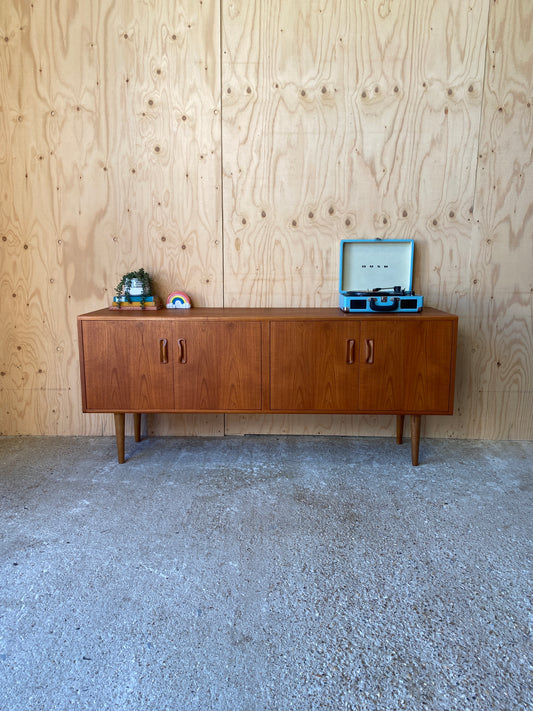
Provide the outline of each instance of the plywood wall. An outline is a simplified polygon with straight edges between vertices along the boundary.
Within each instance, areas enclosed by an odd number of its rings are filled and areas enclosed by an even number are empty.
[[[515,0],[491,6],[487,54],[485,87],[478,156],[477,182],[470,268],[470,291],[469,308],[463,329],[470,345],[464,384],[471,397],[465,402],[466,430],[469,435],[482,438],[533,439],[533,3]]]
[[[197,306],[333,306],[337,304],[339,240],[345,237],[413,237],[416,241],[415,287],[431,305],[459,313],[460,329],[455,416],[427,419],[424,434],[434,436],[533,439],[533,206],[533,34],[530,1],[396,0],[220,0],[95,0],[89,4],[70,0],[3,1],[0,7],[0,304],[3,326],[0,345],[0,429],[1,433],[56,434],[112,433],[110,417],[81,415],[75,320],[78,313],[107,305],[120,274],[142,265],[152,273],[162,296],[175,287],[188,290]],[[149,419],[149,432],[214,434],[256,432],[385,434],[393,431],[389,417],[209,416],[190,418],[160,416]]]
[[[339,243],[341,237],[416,238],[416,288],[432,305],[464,314],[468,308],[470,251],[489,3],[439,2],[289,2],[249,3],[244,1],[228,4],[223,19],[223,75],[222,90],[224,155],[225,301],[229,305],[337,306]],[[392,431],[389,418],[284,416],[245,418],[227,417],[230,431],[381,434]],[[430,420],[431,434],[456,434],[453,422]]]
[[[48,433],[110,432],[111,418],[81,415],[76,332],[76,314],[108,305],[121,274],[142,266],[154,275],[157,289],[166,294],[173,287],[187,288],[194,300],[210,306],[221,303],[223,284],[220,166],[219,15],[218,1],[119,0],[6,2],[0,6],[0,169],[2,195],[0,218],[2,270],[0,290],[4,327],[1,364],[2,411],[1,432]],[[197,418],[178,419],[178,426],[205,429],[205,423]],[[221,432],[221,417],[208,419],[207,431]]]

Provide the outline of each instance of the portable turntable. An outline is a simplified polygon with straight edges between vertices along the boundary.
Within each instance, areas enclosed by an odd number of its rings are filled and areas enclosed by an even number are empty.
[[[414,293],[412,286],[414,247],[414,239],[395,239],[389,240],[373,239],[371,240],[342,240],[340,259],[340,308],[346,312],[421,312],[423,307],[423,297]]]

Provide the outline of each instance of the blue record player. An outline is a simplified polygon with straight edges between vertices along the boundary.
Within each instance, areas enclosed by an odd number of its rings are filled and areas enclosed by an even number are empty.
[[[414,239],[393,239],[389,240],[373,239],[371,240],[342,240],[340,259],[340,309],[346,312],[421,312],[423,307],[423,297],[414,293],[412,286],[414,247]]]

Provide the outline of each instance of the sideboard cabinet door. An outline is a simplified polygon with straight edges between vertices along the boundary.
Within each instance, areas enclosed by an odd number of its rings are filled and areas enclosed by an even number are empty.
[[[453,367],[455,348],[454,324],[452,320],[435,320],[397,321],[375,319],[361,324],[359,396],[359,407],[361,411],[451,414],[453,403]]]
[[[260,411],[262,407],[262,322],[221,320],[217,321],[189,321],[175,324],[173,340],[173,360],[175,391],[175,409],[185,411],[228,412],[238,410]]]
[[[123,321],[107,319],[100,321],[84,321],[82,325],[86,407],[90,411],[140,411],[144,412],[170,410],[174,407],[173,373],[168,358],[170,331],[168,324],[143,321]]]
[[[311,321],[272,321],[270,325],[270,410],[284,412],[352,412],[357,410],[359,339],[359,322]]]

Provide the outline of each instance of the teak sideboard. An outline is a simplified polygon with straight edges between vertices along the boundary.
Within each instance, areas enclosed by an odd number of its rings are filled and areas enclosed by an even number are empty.
[[[412,464],[418,465],[421,415],[452,415],[453,407],[458,316],[427,307],[420,313],[380,314],[349,314],[333,308],[269,308],[194,308],[189,310],[127,311],[98,310],[78,317],[78,325],[83,413],[114,413],[119,463],[124,461],[125,413],[134,413],[135,440],[139,442],[141,413],[307,413],[396,414],[396,440],[402,443],[404,416],[410,414]]]

